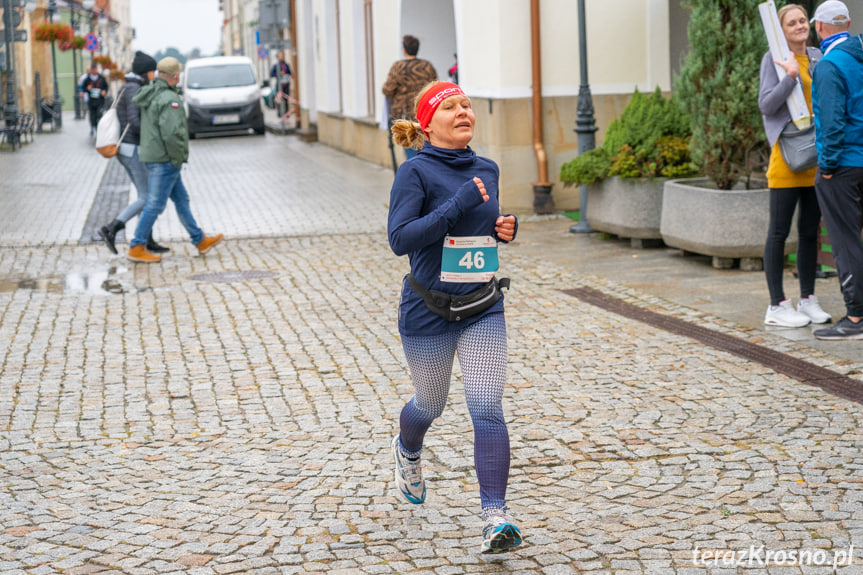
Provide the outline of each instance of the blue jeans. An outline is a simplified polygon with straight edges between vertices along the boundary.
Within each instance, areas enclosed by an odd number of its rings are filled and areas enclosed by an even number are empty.
[[[135,146],[134,152],[132,156],[128,157],[118,154],[117,158],[120,163],[125,169],[135,186],[137,193],[137,199],[126,207],[117,218],[125,224],[132,218],[140,214],[145,206],[148,195],[148,170],[145,164],[140,161],[139,156],[139,146]]]
[[[166,207],[169,198],[174,204],[177,215],[181,223],[189,234],[193,244],[198,245],[204,238],[204,233],[198,226],[191,212],[189,205],[189,196],[181,178],[181,167],[175,168],[170,162],[160,163],[153,163],[147,162],[146,166],[149,171],[147,200],[138,222],[134,237],[130,243],[131,247],[146,244],[156,220]]]

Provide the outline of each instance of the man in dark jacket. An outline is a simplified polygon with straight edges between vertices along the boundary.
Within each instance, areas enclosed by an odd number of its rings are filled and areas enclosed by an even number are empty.
[[[95,63],[91,63],[88,72],[81,85],[81,92],[88,95],[87,103],[91,128],[90,135],[94,135],[101,116],[108,92],[109,87],[107,81],[98,71],[98,67]]]
[[[278,89],[282,100],[288,110],[290,100],[290,86],[292,75],[291,69],[285,58],[285,54],[283,50],[278,51],[278,62],[272,66],[270,73],[271,78],[277,79]]]
[[[132,218],[139,215],[145,206],[148,192],[148,176],[147,167],[139,159],[140,137],[140,109],[132,103],[133,98],[140,88],[154,79],[157,63],[152,57],[140,51],[135,53],[131,72],[125,76],[125,84],[120,94],[116,109],[121,128],[124,135],[117,158],[128,174],[135,186],[138,199],[128,206],[111,222],[98,230],[99,235],[112,253],[118,254],[115,244],[116,233],[125,228],[126,223]],[[152,240],[152,233],[147,240],[147,250],[154,253],[163,253],[170,250]]]
[[[176,87],[183,66],[176,58],[168,57],[161,60],[157,65],[158,78],[140,89],[133,99],[133,104],[141,108],[140,158],[148,167],[148,194],[146,204],[141,214],[127,257],[132,261],[148,263],[159,262],[162,257],[147,250],[146,245],[156,219],[164,211],[169,197],[174,204],[177,216],[202,256],[223,239],[223,235],[206,236],[196,223],[189,206],[189,196],[181,177],[182,166],[188,159],[188,131],[185,111]]]
[[[818,7],[813,18],[824,56],[815,68],[813,79],[813,107],[816,130],[816,145],[818,153],[818,169],[815,180],[816,194],[828,232],[838,271],[840,285],[848,314],[833,327],[813,331],[816,338],[827,340],[848,340],[863,339],[863,245],[861,241],[861,226],[863,194],[863,89],[863,35],[849,36],[850,14],[844,3],[838,0],[827,0]]]

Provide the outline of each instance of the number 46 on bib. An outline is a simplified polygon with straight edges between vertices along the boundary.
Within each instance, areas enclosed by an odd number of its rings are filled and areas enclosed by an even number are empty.
[[[458,237],[447,236],[444,241],[440,279],[442,282],[461,283],[485,283],[492,279],[499,268],[497,249],[497,241],[492,236],[480,236]]]

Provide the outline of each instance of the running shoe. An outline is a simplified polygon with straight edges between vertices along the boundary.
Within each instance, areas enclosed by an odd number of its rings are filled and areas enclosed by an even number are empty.
[[[391,447],[395,462],[395,479],[398,490],[401,494],[409,503],[420,504],[424,502],[426,494],[426,489],[422,474],[421,457],[414,460],[409,459],[402,454],[399,440],[399,436],[395,436],[391,444]]]
[[[522,544],[521,531],[515,523],[513,518],[506,509],[491,508],[483,511],[482,516],[484,521],[482,553],[498,553],[505,552]]]

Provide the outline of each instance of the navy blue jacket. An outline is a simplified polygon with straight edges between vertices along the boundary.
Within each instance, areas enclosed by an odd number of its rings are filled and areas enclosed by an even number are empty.
[[[413,276],[426,288],[452,294],[462,295],[478,289],[483,284],[440,282],[440,275],[444,236],[496,236],[494,229],[499,212],[499,168],[493,161],[478,156],[469,148],[457,150],[439,148],[426,143],[417,156],[407,161],[399,168],[391,191],[388,228],[390,246],[396,255],[408,255]],[[404,279],[399,311],[399,330],[402,335],[413,336],[434,335],[460,329],[475,322],[485,315],[503,311],[503,298],[485,312],[458,322],[449,322],[427,309],[423,300],[414,291]],[[477,176],[484,182],[489,200],[483,203],[481,193],[473,180]]]
[[[863,167],[863,34],[849,38],[828,51],[815,68],[813,80],[813,105],[816,128],[816,145],[818,153],[818,165],[822,173],[831,174],[839,167]]]

